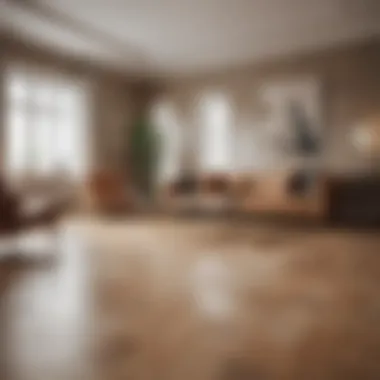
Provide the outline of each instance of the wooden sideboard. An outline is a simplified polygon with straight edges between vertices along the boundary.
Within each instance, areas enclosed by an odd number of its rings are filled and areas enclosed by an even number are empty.
[[[279,171],[255,176],[251,180],[251,186],[247,185],[248,181],[246,178],[236,180],[238,188],[245,188],[245,194],[240,194],[237,202],[239,210],[243,212],[266,213],[274,213],[289,214],[319,218],[325,217],[327,208],[327,183],[325,178],[320,175],[313,179],[313,183],[307,191],[292,191],[291,183],[294,173],[287,171]]]
[[[293,173],[289,171],[280,171],[258,175],[245,175],[213,174],[180,179],[169,184],[162,189],[160,200],[166,209],[177,210],[190,207],[194,210],[203,211],[209,208],[245,213],[288,213],[313,217],[322,217],[326,214],[325,181],[321,175],[314,179],[312,187],[306,192],[296,193],[291,190],[289,185],[292,179]]]
[[[312,180],[311,186],[305,191],[299,191],[300,187],[294,171],[280,171],[268,173],[257,174],[194,177],[185,187],[178,183],[173,183],[164,188],[164,206],[180,210],[181,206],[179,199],[191,199],[191,207],[202,211],[205,205],[215,199],[224,200],[220,205],[228,206],[229,210],[244,214],[272,214],[298,217],[304,217],[336,224],[380,224],[380,177],[342,177],[317,174]]]

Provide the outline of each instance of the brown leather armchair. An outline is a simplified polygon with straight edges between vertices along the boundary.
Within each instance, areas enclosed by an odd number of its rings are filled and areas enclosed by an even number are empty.
[[[4,180],[0,177],[0,235],[9,234],[16,231],[21,227],[19,211],[20,206],[17,197],[7,187]]]
[[[132,192],[125,184],[122,174],[109,171],[100,171],[95,173],[91,176],[87,186],[90,200],[90,208],[95,211],[107,214],[114,214],[132,210],[133,206],[133,199]]]
[[[18,233],[26,229],[39,226],[51,226],[55,224],[67,208],[67,202],[64,200],[60,200],[56,202],[47,202],[34,209],[26,208],[23,197],[12,191],[7,185],[4,179],[0,177],[0,235],[10,235]]]

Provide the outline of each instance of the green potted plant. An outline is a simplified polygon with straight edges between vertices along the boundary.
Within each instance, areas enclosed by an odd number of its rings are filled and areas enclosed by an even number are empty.
[[[158,135],[154,127],[150,122],[148,117],[144,115],[141,115],[131,128],[129,136],[129,157],[132,179],[134,186],[138,193],[140,198],[148,202],[151,201],[154,194],[155,177],[159,156],[159,142]]]

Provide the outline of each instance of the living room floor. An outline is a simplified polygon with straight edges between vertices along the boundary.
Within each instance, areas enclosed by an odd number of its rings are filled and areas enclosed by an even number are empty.
[[[130,379],[177,380],[315,379],[380,379],[380,236],[375,232],[356,232],[310,227],[301,228],[269,223],[153,218],[127,221],[75,220],[64,224],[57,240],[58,244],[46,259],[39,257],[35,263],[16,264],[3,268],[1,298],[2,339],[3,379],[18,380]]]

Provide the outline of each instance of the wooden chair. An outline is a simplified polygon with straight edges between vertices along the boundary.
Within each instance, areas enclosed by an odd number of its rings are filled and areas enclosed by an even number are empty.
[[[171,181],[161,185],[158,190],[158,197],[159,207],[165,212],[184,212],[187,214],[196,212],[196,202],[198,191],[198,185],[197,178],[191,174],[185,174]]]
[[[91,209],[106,214],[117,214],[132,210],[133,206],[133,198],[131,190],[126,187],[123,176],[119,173],[108,171],[100,171],[95,173],[91,176],[87,186],[89,193]]]
[[[215,211],[219,212],[230,211],[232,210],[233,202],[233,179],[231,175],[227,174],[210,173],[200,178],[199,195],[199,206],[202,211]]]

